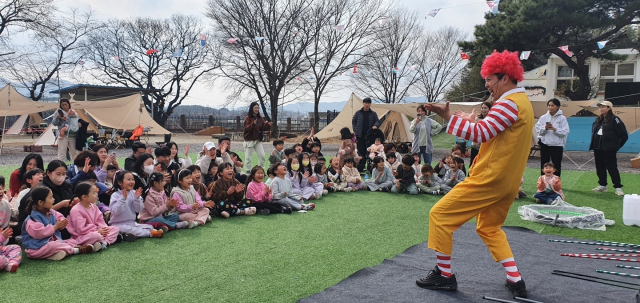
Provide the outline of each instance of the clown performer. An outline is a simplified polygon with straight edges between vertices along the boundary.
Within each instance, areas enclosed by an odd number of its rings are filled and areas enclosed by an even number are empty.
[[[485,80],[485,86],[496,101],[484,120],[475,123],[475,109],[470,114],[457,111],[451,115],[448,102],[444,104],[426,104],[427,109],[434,112],[448,121],[447,133],[482,144],[468,177],[434,205],[430,212],[428,247],[436,252],[437,264],[426,277],[416,281],[417,285],[423,288],[439,290],[457,290],[456,276],[452,272],[451,259],[453,240],[453,232],[470,219],[477,217],[477,233],[487,246],[495,261],[500,263],[506,271],[507,277],[505,286],[517,297],[527,297],[525,284],[516,266],[512,252],[505,233],[501,228],[520,186],[520,178],[523,174],[526,166],[534,122],[534,113],[524,88],[518,88],[516,83],[524,79],[524,71],[517,54],[506,51],[499,53],[495,51],[484,60],[481,70],[481,75]]]

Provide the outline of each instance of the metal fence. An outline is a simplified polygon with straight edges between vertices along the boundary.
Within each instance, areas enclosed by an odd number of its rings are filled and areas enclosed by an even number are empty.
[[[182,115],[173,115],[167,121],[165,128],[173,132],[182,132],[183,130],[189,132],[195,132],[213,126],[221,126],[225,128],[225,132],[242,132],[244,128],[243,122],[245,117],[236,115],[232,116],[223,116],[199,114],[184,114]],[[315,122],[313,118],[298,116],[298,117],[278,119],[278,125],[281,132],[303,133],[308,131]],[[332,121],[339,112],[331,111],[325,115],[323,114],[318,127],[321,129]]]

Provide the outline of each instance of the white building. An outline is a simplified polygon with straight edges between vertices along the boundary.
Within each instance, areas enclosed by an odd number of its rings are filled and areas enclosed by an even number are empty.
[[[559,97],[558,90],[566,83],[571,83],[578,80],[574,75],[573,70],[567,66],[565,62],[556,55],[551,55],[548,61],[547,65],[534,69],[525,73],[525,80],[518,85],[527,88],[527,93],[531,100],[537,100],[541,101]],[[612,52],[619,55],[627,55],[626,59],[622,61],[607,61],[590,58],[586,63],[589,68],[589,78],[598,78],[598,91],[596,99],[604,99],[605,91],[605,83],[610,82],[640,82],[640,60],[639,51],[632,49],[617,49]]]

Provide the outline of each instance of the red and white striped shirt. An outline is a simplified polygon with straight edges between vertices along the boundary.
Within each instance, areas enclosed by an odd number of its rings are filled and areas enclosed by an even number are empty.
[[[448,133],[467,140],[478,143],[487,142],[512,125],[518,119],[518,107],[511,99],[502,99],[495,103],[490,110],[487,116],[482,120],[476,123],[471,122],[457,116],[452,116],[447,129]]]

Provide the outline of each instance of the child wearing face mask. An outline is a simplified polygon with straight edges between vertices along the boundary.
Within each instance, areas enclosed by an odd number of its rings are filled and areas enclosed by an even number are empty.
[[[65,163],[59,160],[53,160],[48,165],[46,171],[46,175],[43,179],[42,184],[47,187],[52,191],[54,202],[52,209],[58,212],[64,216],[68,216],[71,210],[80,200],[74,197],[72,185],[66,182],[66,177],[67,167]],[[69,239],[70,235],[66,229],[61,230],[62,239]]]
[[[291,182],[293,189],[290,193],[300,196],[302,196],[304,200],[318,199],[320,197],[316,194],[316,190],[309,184],[309,178],[311,177],[311,173],[308,171],[303,173],[303,168],[301,168],[298,157],[290,157],[288,161],[287,170],[288,170],[287,177]]]
[[[303,174],[309,172],[310,176],[308,179],[308,185],[314,189],[314,194],[319,198],[324,195],[325,195],[329,192],[324,189],[324,185],[320,182],[319,182],[317,177],[314,171],[314,167],[317,162],[317,156],[313,154],[303,153],[299,156],[299,163],[302,163],[300,170]]]

